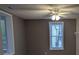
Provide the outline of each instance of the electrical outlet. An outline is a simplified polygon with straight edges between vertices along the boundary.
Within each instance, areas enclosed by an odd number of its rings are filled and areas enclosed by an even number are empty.
[[[45,55],[47,55],[47,52],[44,52]]]

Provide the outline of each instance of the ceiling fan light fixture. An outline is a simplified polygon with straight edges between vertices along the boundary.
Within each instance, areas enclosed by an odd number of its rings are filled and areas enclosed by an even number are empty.
[[[55,20],[56,18],[55,14],[54,16],[53,14],[51,17],[52,20]]]
[[[57,15],[56,18],[56,20],[60,20],[60,16]]]
[[[56,15],[52,15],[51,18],[53,20],[60,20],[60,16]]]

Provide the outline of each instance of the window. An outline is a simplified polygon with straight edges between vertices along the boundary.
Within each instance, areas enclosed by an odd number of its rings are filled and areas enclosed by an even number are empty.
[[[63,38],[63,29],[64,23],[62,22],[49,22],[49,26],[50,36],[50,50],[63,50],[64,49]]]
[[[0,29],[1,37],[2,41],[1,39],[2,43],[1,41],[2,45],[1,43],[2,47],[3,53],[7,53],[7,36],[6,29],[6,25],[5,16],[0,16]]]
[[[8,55],[14,54],[14,40],[13,31],[13,27],[12,16],[9,14],[0,10],[0,54],[4,54],[2,55],[6,54],[10,54]]]

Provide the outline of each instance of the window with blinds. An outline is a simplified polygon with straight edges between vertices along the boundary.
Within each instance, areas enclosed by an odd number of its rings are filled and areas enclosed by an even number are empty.
[[[49,27],[50,39],[50,50],[63,50],[64,48],[63,39],[64,41],[63,36],[63,31],[64,23],[62,22],[49,22]]]
[[[0,54],[3,55],[1,54],[5,55],[3,54],[10,55],[11,55],[15,53],[14,42],[14,37],[13,30],[13,26],[12,15],[9,14],[5,12],[0,10]]]
[[[7,38],[6,25],[5,16],[0,16],[0,29],[1,37],[1,41],[2,45],[1,43],[2,47],[3,53],[7,53]]]

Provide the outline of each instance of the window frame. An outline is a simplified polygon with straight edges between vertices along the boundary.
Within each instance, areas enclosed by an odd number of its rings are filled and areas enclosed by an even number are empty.
[[[49,22],[49,50],[64,50],[64,27],[64,22],[60,21],[56,21],[52,22],[53,21]],[[51,45],[52,41],[51,43],[52,38],[51,35],[51,31],[50,27],[51,29],[51,24],[55,24],[53,23],[62,23],[63,25],[63,35],[62,40],[63,38],[62,43],[63,48],[62,46],[62,48],[52,48]]]

